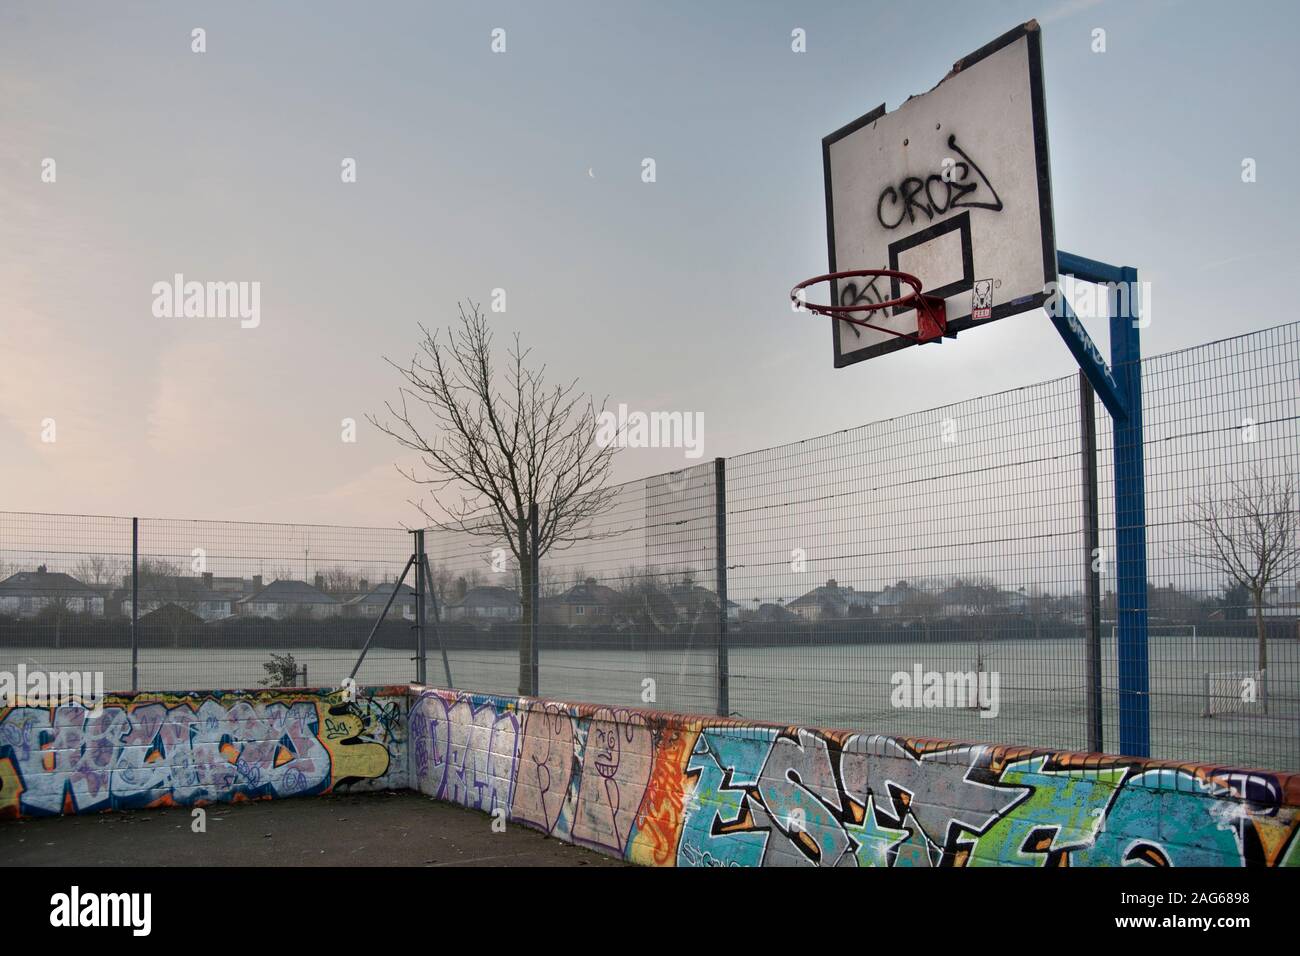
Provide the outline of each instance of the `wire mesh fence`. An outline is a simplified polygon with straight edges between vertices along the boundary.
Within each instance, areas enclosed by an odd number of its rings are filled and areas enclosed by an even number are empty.
[[[551,546],[538,563],[536,667],[538,689],[549,697],[714,713],[718,704],[716,463],[710,463],[617,486],[601,514]],[[532,617],[517,548],[508,540],[498,519],[454,529],[429,529],[425,544],[440,608],[439,641],[446,647],[454,682],[459,686],[510,695],[531,686],[532,655],[519,636]]]
[[[125,569],[130,569],[133,550],[133,521],[128,518],[82,515],[31,514],[0,512],[0,670],[15,672],[22,666],[34,670],[94,670],[104,672],[106,686],[113,689],[130,688],[132,634],[129,617],[123,617],[113,595],[119,595]]]
[[[1300,462],[1300,324],[1293,323],[1146,359],[1142,362],[1148,567],[1148,648],[1152,754],[1158,757],[1217,761],[1294,770],[1300,767],[1300,571],[1295,566]],[[1109,429],[1099,428],[1104,639],[1103,684],[1108,701],[1115,686],[1115,598],[1113,482],[1113,451]],[[1239,579],[1275,561],[1275,567],[1260,580],[1259,603]],[[1107,709],[1104,740],[1117,740],[1113,707]],[[1233,705],[1224,706],[1225,684],[1233,688]],[[1286,508],[1274,492],[1289,488]],[[1270,548],[1260,536],[1277,535]]]
[[[0,519],[0,665],[46,670],[98,669],[108,690],[144,689],[231,688],[337,682],[347,675],[410,553],[409,533],[391,529],[183,520],[108,518],[2,513]],[[379,632],[358,680],[373,683],[409,681],[413,654],[414,589],[409,588]]]
[[[719,712],[719,629],[717,465],[713,461],[620,486],[609,511],[589,525],[591,534],[569,546],[553,549],[541,559],[541,601],[538,651],[540,688],[545,694],[579,700],[698,713]]]
[[[1084,680],[1081,651],[1084,575],[1077,381],[1069,378],[913,414],[792,445],[728,459],[728,532],[730,597],[746,610],[731,653],[732,706],[742,714],[832,726],[867,727],[883,733],[981,740],[1004,739],[1079,748],[1086,744],[1080,713]],[[984,680],[987,700],[967,694],[961,701],[924,695],[926,682],[953,672]]]
[[[1073,375],[619,485],[600,514],[546,549],[534,570],[526,566],[528,530],[492,519],[423,533],[429,569],[425,637],[429,682],[506,695],[531,690],[550,697],[930,737],[1113,752],[1118,742],[1114,459],[1108,415]],[[338,684],[371,637],[358,682],[406,682],[416,676],[418,597],[413,574],[396,587],[415,545],[404,530],[0,513],[0,667],[102,668],[110,688],[250,687],[260,682]],[[1300,770],[1300,594],[1296,567],[1296,476],[1300,474],[1300,324],[1292,324],[1144,360],[1148,575],[1146,593],[1152,757]],[[1265,573],[1247,574],[1262,528],[1273,549]],[[1096,490],[1087,482],[1089,408],[1096,423]],[[1089,506],[1099,511],[1096,549],[1089,536]]]

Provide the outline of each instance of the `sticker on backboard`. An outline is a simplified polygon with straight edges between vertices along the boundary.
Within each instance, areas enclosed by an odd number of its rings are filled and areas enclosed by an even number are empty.
[[[972,291],[971,316],[972,320],[986,320],[991,317],[993,305],[993,289],[994,283],[992,279],[975,280]]]

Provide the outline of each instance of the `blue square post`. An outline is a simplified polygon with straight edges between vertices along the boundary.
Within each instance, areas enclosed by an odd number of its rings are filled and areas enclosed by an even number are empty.
[[[1136,269],[1123,266],[1118,291],[1112,286],[1110,311],[1111,365],[1128,409],[1128,416],[1113,421],[1115,484],[1115,512],[1117,559],[1118,689],[1120,752],[1125,755],[1150,756],[1149,713],[1150,696],[1149,685],[1145,492],[1139,317],[1140,309]]]
[[[1059,272],[1109,287],[1111,360],[1109,368],[1062,294],[1048,306],[1053,322],[1113,419],[1115,483],[1117,642],[1119,753],[1128,756],[1150,756],[1145,489],[1141,373],[1139,285],[1135,268],[1119,267],[1058,251]]]

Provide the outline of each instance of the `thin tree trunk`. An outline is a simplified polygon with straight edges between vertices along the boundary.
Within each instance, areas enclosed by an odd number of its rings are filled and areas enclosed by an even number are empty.
[[[519,628],[519,672],[518,693],[522,696],[535,695],[536,689],[532,685],[532,632],[531,628],[533,603],[532,570],[531,552],[525,547],[519,550],[523,558],[520,569],[521,591],[521,618]]]
[[[1267,681],[1267,634],[1262,609],[1263,602],[1262,591],[1258,591],[1253,594],[1254,599],[1258,649],[1257,653],[1258,667],[1260,674],[1260,685],[1258,689],[1264,714],[1268,714],[1268,695],[1265,685]]]
[[[1262,610],[1262,594],[1256,592],[1254,599],[1258,649],[1257,655],[1258,663],[1258,668],[1262,671],[1267,668],[1266,630]]]

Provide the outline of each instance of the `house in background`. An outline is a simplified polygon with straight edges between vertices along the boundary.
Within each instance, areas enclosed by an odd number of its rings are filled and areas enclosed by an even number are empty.
[[[790,621],[796,617],[783,603],[761,603],[753,613],[753,620],[765,623],[780,623]]]
[[[232,603],[251,595],[263,587],[261,575],[257,575],[250,578],[230,576],[215,576],[208,571],[200,575],[206,587],[222,596],[230,599]]]
[[[905,617],[917,602],[920,592],[913,588],[905,581],[901,581],[894,585],[887,585],[883,591],[875,595],[871,601],[873,614],[894,618]]]
[[[686,581],[669,587],[669,597],[681,620],[694,621],[706,616],[716,621],[718,602],[717,594],[713,591]],[[734,623],[740,619],[740,606],[733,601],[727,600],[727,620]]]
[[[477,586],[468,589],[462,598],[446,603],[442,609],[442,619],[449,622],[460,621],[475,623],[500,623],[519,622],[523,613],[519,594],[511,588],[492,586]]]
[[[815,588],[786,605],[786,610],[809,622],[852,616],[868,616],[873,613],[873,603],[878,594],[874,592],[858,591],[851,586],[840,586],[835,579],[829,579],[825,585]]]
[[[598,584],[595,578],[588,578],[582,583],[571,588],[557,596],[543,601],[540,615],[544,623],[573,627],[609,624],[620,599],[619,592],[606,586]]]
[[[384,583],[368,589],[368,581],[362,580],[363,593],[344,602],[342,613],[367,619],[377,619],[394,593],[395,582]],[[403,583],[388,612],[388,619],[394,619],[399,616],[405,620],[412,621],[416,620],[416,605],[417,593],[413,587]]]
[[[992,585],[959,583],[940,592],[937,597],[938,604],[937,615],[944,618],[968,617],[1006,613],[1013,610],[1023,610],[1027,603],[1025,595],[1000,589]]]
[[[0,612],[26,618],[34,617],[46,608],[58,608],[70,613],[86,613],[102,616],[104,611],[104,599],[101,594],[68,574],[49,571],[46,565],[40,565],[34,572],[18,572],[0,582]]]
[[[235,602],[235,613],[242,616],[265,617],[276,619],[299,618],[319,619],[339,615],[342,607],[338,599],[326,593],[317,586],[294,580],[277,580],[247,597]],[[317,576],[318,583],[324,582]]]
[[[230,596],[219,593],[209,586],[210,574],[201,577],[183,576],[151,576],[147,578],[142,575],[138,589],[139,615],[142,618],[171,604],[205,622],[217,620],[233,615],[234,602]],[[123,580],[122,589],[114,595],[114,602],[124,616],[132,616],[133,579],[128,575]]]
[[[143,626],[157,626],[173,632],[192,631],[203,626],[207,621],[187,608],[173,603],[167,603],[140,614],[139,623]]]
[[[1300,584],[1290,585],[1270,586],[1266,591],[1261,612],[1263,617],[1275,619],[1289,619],[1300,618]],[[1253,604],[1249,613],[1253,615]]]

